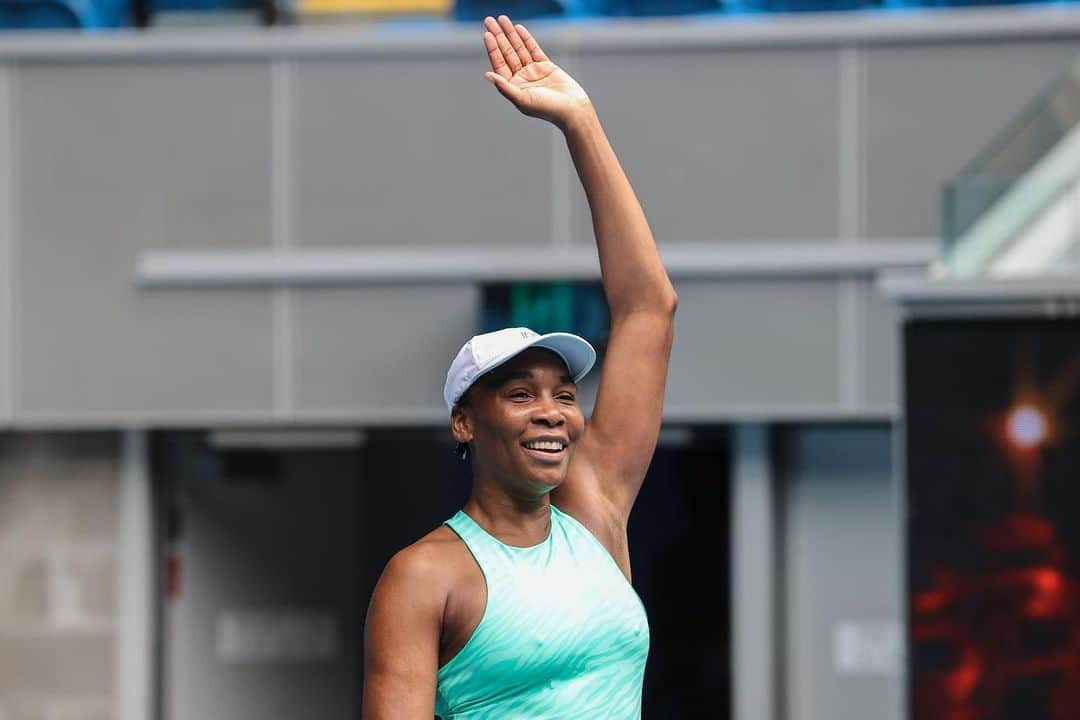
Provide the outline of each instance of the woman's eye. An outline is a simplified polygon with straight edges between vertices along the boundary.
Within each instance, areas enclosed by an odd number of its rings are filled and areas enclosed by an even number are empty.
[[[570,402],[574,402],[575,398],[572,394],[566,393],[561,394],[557,397],[563,401]]]

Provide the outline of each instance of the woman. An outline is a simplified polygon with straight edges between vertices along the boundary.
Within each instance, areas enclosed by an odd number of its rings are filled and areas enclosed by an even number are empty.
[[[465,507],[451,520],[390,559],[373,594],[366,624],[365,719],[494,718],[639,718],[642,682],[648,647],[648,628],[642,607],[630,584],[627,520],[653,454],[660,423],[677,297],[664,269],[643,212],[582,87],[549,59],[528,31],[503,16],[485,19],[484,39],[492,70],[484,75],[522,113],[549,121],[562,130],[589,202],[611,321],[608,348],[594,413],[587,424],[577,402],[575,383],[588,371],[594,356],[584,339],[560,333],[542,337],[519,327],[479,336],[467,342],[449,370],[445,394],[453,434],[473,458],[473,491]]]

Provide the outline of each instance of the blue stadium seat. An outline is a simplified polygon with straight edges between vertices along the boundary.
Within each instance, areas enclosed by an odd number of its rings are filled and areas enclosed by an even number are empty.
[[[720,11],[722,7],[722,0],[593,0],[592,4],[597,13],[609,16],[665,16],[715,13]]]
[[[1062,0],[883,0],[884,6],[891,10],[899,10],[929,8],[958,7],[968,7],[1002,5],[1029,4],[1057,4]]]
[[[586,6],[585,0],[456,0],[454,7],[454,14],[456,19],[464,21],[478,21],[487,16],[495,16],[505,13],[516,20],[558,17],[580,17],[592,14]]]
[[[153,11],[163,11],[198,12],[230,10],[248,10],[255,6],[254,0],[151,0],[150,6]]]
[[[58,30],[67,29],[96,30],[129,26],[130,10],[129,0],[0,0],[0,29],[13,30]]]
[[[278,23],[279,16],[278,0],[127,0],[132,3],[135,26],[145,27],[153,24],[153,16],[158,12],[184,14],[190,13],[191,17],[195,17],[200,13],[243,12],[256,11],[260,24],[271,25]]]
[[[877,0],[729,0],[726,6],[730,12],[790,13],[809,12],[826,12],[847,11],[879,6]]]
[[[102,23],[95,5],[89,0],[3,0],[0,4],[0,27],[7,29],[77,29],[102,27]]]

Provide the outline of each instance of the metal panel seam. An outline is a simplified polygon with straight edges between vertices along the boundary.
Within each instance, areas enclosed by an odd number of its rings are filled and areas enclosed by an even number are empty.
[[[841,243],[848,245],[859,244],[861,204],[862,120],[862,50],[857,47],[846,47],[839,50],[840,99],[838,112],[840,200],[838,204],[838,225]],[[855,409],[863,400],[861,377],[866,363],[866,356],[860,324],[860,300],[858,279],[846,278],[839,282],[838,292],[839,312],[839,340],[838,385],[841,405]]]
[[[19,398],[21,377],[20,368],[21,329],[20,276],[20,251],[21,233],[20,220],[21,176],[19,106],[20,98],[19,90],[20,70],[18,63],[12,63],[9,69],[7,89],[9,99],[8,132],[11,139],[10,168],[11,185],[9,193],[11,203],[9,233],[10,246],[9,295],[9,328],[10,352],[8,369],[10,413],[13,421],[17,421],[20,407]]]
[[[272,244],[274,253],[288,252],[294,241],[294,203],[293,193],[294,151],[292,125],[293,102],[293,67],[289,60],[275,60],[271,66],[271,140]],[[272,347],[273,387],[273,405],[275,417],[287,418],[293,407],[294,362],[293,289],[279,284],[272,289],[273,317]]]
[[[6,161],[0,162],[0,171],[4,174],[0,185],[0,214],[8,216],[8,221],[0,231],[0,293],[4,293],[0,299],[0,370],[4,374],[0,378],[0,419],[7,420],[13,418],[14,374],[14,356],[15,352],[13,338],[14,308],[14,295],[12,288],[14,277],[14,247],[13,196],[15,179],[12,160],[14,149],[14,136],[12,130],[14,111],[12,104],[13,96],[11,91],[12,73],[10,65],[0,66],[0,104],[4,109],[4,114],[0,119],[0,153],[7,154]]]

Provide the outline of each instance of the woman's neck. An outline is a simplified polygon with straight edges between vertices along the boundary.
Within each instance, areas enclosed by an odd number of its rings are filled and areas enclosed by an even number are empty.
[[[550,495],[546,493],[541,495],[527,498],[517,497],[487,483],[474,482],[473,492],[463,510],[487,532],[508,545],[526,547],[542,543],[549,535],[551,523]]]

